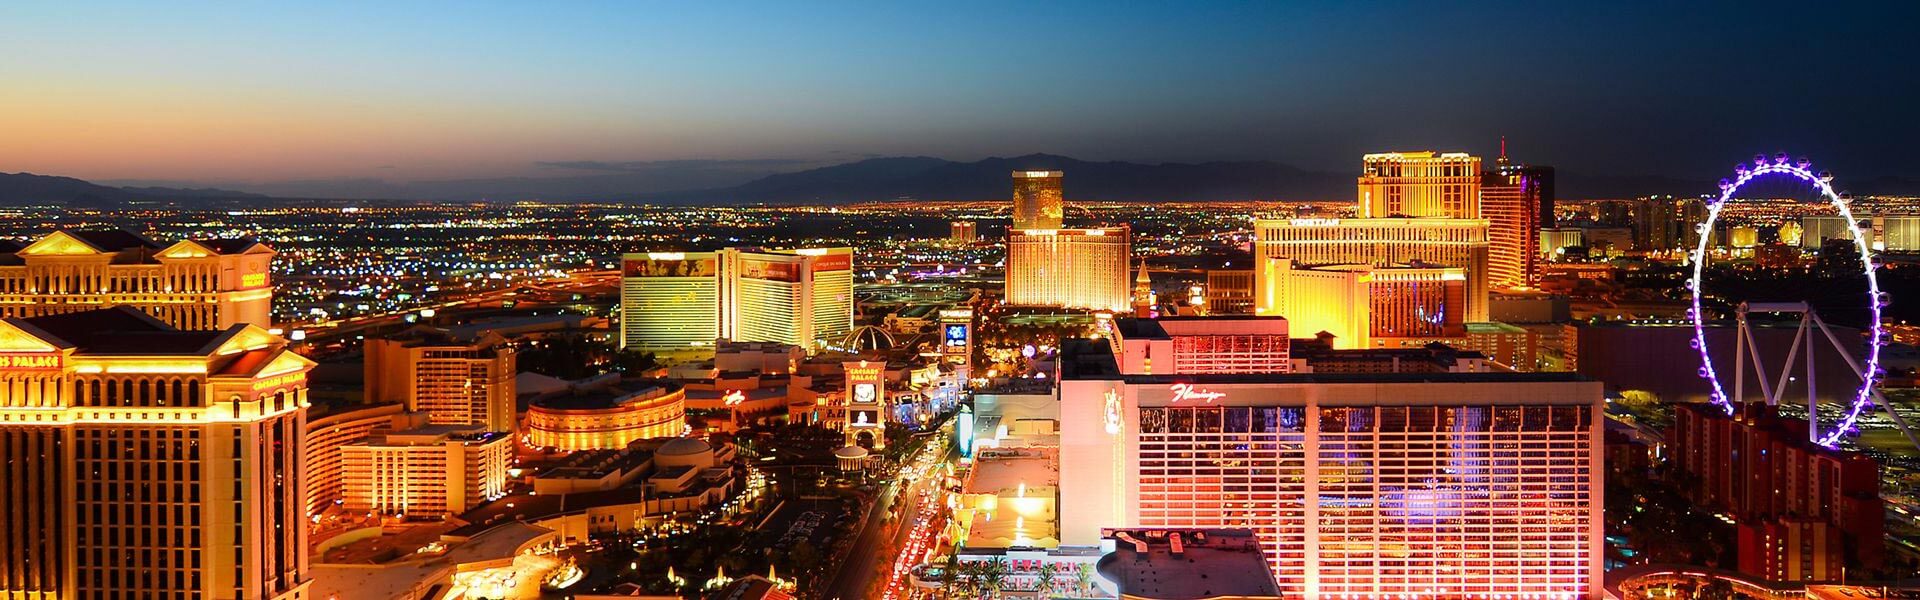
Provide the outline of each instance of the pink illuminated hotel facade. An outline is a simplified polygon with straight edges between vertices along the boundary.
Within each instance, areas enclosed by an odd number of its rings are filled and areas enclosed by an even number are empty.
[[[1602,384],[1569,374],[1439,372],[1375,374],[1293,374],[1285,358],[1237,374],[1138,372],[1124,343],[1072,339],[1064,346],[1060,370],[1060,505],[1062,546],[1096,545],[1103,527],[1246,528],[1259,536],[1284,598],[1602,598]]]

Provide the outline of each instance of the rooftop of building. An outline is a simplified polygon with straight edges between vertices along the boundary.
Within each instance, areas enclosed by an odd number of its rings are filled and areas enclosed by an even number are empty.
[[[67,234],[82,241],[96,249],[105,252],[115,252],[123,250],[143,248],[148,249],[161,249],[160,244],[142,235],[122,229],[91,229],[87,230],[62,230]]]
[[[1101,575],[1114,583],[1122,596],[1153,600],[1197,600],[1222,597],[1279,597],[1280,593],[1258,538],[1252,531],[1241,529],[1201,529],[1177,530],[1144,528],[1106,531],[1103,536],[1116,542],[1115,550],[1099,560],[1095,567]]]
[[[981,449],[977,452],[964,491],[978,512],[969,520],[967,547],[1025,547],[1050,548],[1059,546],[1057,498],[1060,478],[1058,451],[1052,448],[1019,448],[1015,449]]]
[[[1113,326],[1123,339],[1167,339],[1176,336],[1231,335],[1288,335],[1287,318],[1280,316],[1169,316],[1155,319],[1124,318],[1113,321]]]
[[[1825,456],[1844,461],[1858,460],[1876,462],[1871,456],[1859,451],[1842,448],[1832,448],[1820,445],[1807,436],[1807,420],[1779,415],[1774,408],[1752,402],[1731,416],[1715,405],[1704,403],[1677,403],[1672,406],[1676,411],[1689,413],[1700,418],[1715,420],[1736,419],[1754,431],[1768,433],[1771,441],[1817,455]]]
[[[663,494],[648,490],[646,486],[629,486],[611,490],[581,492],[566,494],[514,495],[493,501],[460,515],[459,519],[467,524],[447,533],[452,536],[467,536],[476,535],[503,524],[545,519],[564,514],[581,512],[594,508],[640,503],[645,501],[698,496],[706,493],[714,485],[700,478],[696,478],[686,491],[678,494]]]
[[[1056,386],[1056,382],[1050,378],[1038,378],[1009,377],[991,380],[987,385],[973,389],[973,395],[1024,395],[1047,394],[1052,393]]]
[[[1514,325],[1498,322],[1469,322],[1464,325],[1468,334],[1524,334],[1528,330]]]
[[[82,345],[96,337],[156,333],[174,333],[176,329],[136,309],[124,306],[110,308],[41,316],[21,319],[40,331]]]
[[[1457,348],[1441,342],[1429,342],[1416,347],[1395,347],[1336,349],[1331,346],[1332,335],[1290,339],[1290,355],[1310,362],[1365,361],[1393,359],[1428,361],[1443,365],[1450,365],[1460,360],[1486,359],[1484,354],[1476,350]],[[1469,333],[1506,333],[1503,329],[1475,331],[1469,328]],[[1515,327],[1513,333],[1525,333],[1520,329]]]
[[[398,598],[407,597],[422,586],[423,581],[451,581],[454,570],[452,563],[440,560],[404,561],[385,564],[353,564],[317,563],[312,565],[312,585],[310,589],[313,598]]]
[[[793,597],[773,581],[758,575],[751,575],[737,580],[728,585],[715,595],[710,597],[710,600],[785,600]]]
[[[939,304],[917,304],[906,307],[896,313],[899,317],[908,318],[925,318],[937,316],[938,311],[944,308],[947,305]]]
[[[402,346],[411,348],[444,346],[466,348],[493,344],[503,341],[497,336],[489,336],[491,329],[457,328],[442,328],[425,325],[419,325],[385,337],[386,341],[399,342]]]
[[[1230,384],[1366,384],[1389,383],[1476,383],[1580,382],[1589,380],[1575,373],[1549,372],[1520,373],[1508,372],[1482,372],[1460,373],[1452,372],[1336,374],[1322,373],[1202,374],[1164,375],[1122,375],[1109,344],[1101,340],[1069,339],[1063,341],[1059,368],[1061,380],[1118,380],[1133,384],[1207,383]],[[1390,352],[1406,351],[1401,349],[1381,349]],[[1421,349],[1405,349],[1417,352]]]
[[[614,450],[595,450],[576,452],[538,472],[534,477],[544,479],[600,479],[615,473],[629,472],[639,468],[653,459],[654,451],[639,444],[630,444],[625,448]]]
[[[1113,225],[1109,226],[1068,228],[1014,230],[1008,232],[1009,239],[1018,239],[1032,237],[1059,236],[1088,237],[1093,238],[1105,237],[1117,232],[1124,233],[1131,230],[1127,225]],[[1118,244],[1122,242],[1122,238],[1116,237],[1114,243]]]
[[[1321,227],[1352,226],[1412,228],[1440,226],[1485,228],[1488,222],[1484,219],[1475,219],[1444,217],[1419,217],[1400,215],[1389,216],[1332,218],[1255,218],[1255,227],[1273,227],[1284,226],[1314,228]],[[1262,242],[1285,241],[1290,240],[1261,240]],[[1310,244],[1314,241],[1299,240]]]
[[[100,254],[113,254],[112,264],[155,264],[159,255],[170,246],[125,229],[110,228],[59,229],[30,242],[12,240],[0,241],[0,264],[24,264],[19,253],[43,241],[59,244],[59,254],[71,254],[89,251]],[[183,240],[216,255],[243,254],[262,244],[252,238],[210,238]],[[84,248],[73,247],[76,242]]]
[[[756,341],[738,341],[726,339],[721,339],[715,342],[714,349],[716,354],[743,353],[766,353],[770,352],[785,353],[802,351],[800,346],[778,342]]]
[[[533,332],[583,328],[588,326],[597,318],[586,315],[574,314],[556,314],[490,318],[444,328],[446,332],[457,340],[474,340],[490,334],[498,334],[505,338]]]
[[[510,437],[509,433],[487,431],[484,426],[467,424],[431,424],[407,430],[385,432],[373,438],[353,445],[376,446],[416,446],[439,445],[449,442],[476,443],[485,443]]]
[[[27,333],[58,346],[74,348],[77,354],[96,355],[167,355],[204,356],[212,354],[221,342],[229,338],[246,326],[237,325],[223,330],[205,330],[191,331],[177,329],[137,309],[125,306],[27,318],[9,318],[7,322]],[[234,356],[233,361],[254,358],[246,353]]]
[[[570,392],[531,401],[531,405],[536,408],[555,410],[603,410],[612,409],[633,402],[640,402],[660,398],[683,390],[682,384],[668,380],[644,380],[636,382],[615,382],[586,387],[574,387]]]

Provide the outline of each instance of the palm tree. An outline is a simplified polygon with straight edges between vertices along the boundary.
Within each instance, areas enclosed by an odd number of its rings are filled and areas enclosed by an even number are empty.
[[[1010,571],[1008,561],[1002,557],[997,557],[989,561],[983,563],[980,575],[985,586],[989,598],[999,598],[1001,591],[1001,584]]]
[[[964,592],[963,596],[971,600],[979,596],[982,569],[984,565],[978,562],[961,562],[956,569],[957,584]]]
[[[1047,562],[1041,566],[1038,572],[1039,581],[1036,589],[1043,598],[1052,597],[1054,578],[1058,571],[1057,566],[1051,562]]]
[[[956,570],[959,566],[956,553],[951,552],[945,556],[941,565],[941,580],[942,584],[940,596],[943,600],[950,598],[958,579]]]
[[[1090,595],[1091,591],[1090,588],[1094,567],[1092,563],[1081,563],[1075,573],[1077,589],[1077,593],[1082,596]]]

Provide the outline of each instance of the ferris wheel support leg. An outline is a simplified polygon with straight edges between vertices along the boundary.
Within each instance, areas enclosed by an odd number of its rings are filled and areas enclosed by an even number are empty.
[[[1743,317],[1737,335],[1741,336],[1741,341],[1752,362],[1755,373],[1755,377],[1761,388],[1764,400],[1770,405],[1775,404],[1780,395],[1776,393],[1769,383],[1763,361],[1759,353],[1757,341],[1753,337],[1749,323]],[[1790,362],[1783,366],[1783,374],[1792,367]]]
[[[1818,315],[1810,313],[1812,320],[1856,375],[1863,378],[1869,377],[1860,363],[1855,359],[1836,334],[1832,332]]]
[[[1873,402],[1893,420],[1902,433],[1916,449],[1920,449],[1920,436],[1916,436],[1909,425],[1886,401],[1880,390],[1876,387],[1870,391]],[[1816,314],[1811,315],[1814,324],[1818,327],[1844,360],[1858,376],[1865,377],[1864,369],[1845,347],[1838,338]],[[1810,384],[1810,397],[1812,393]]]
[[[1807,356],[1807,393],[1809,440],[1819,440],[1818,405],[1817,388],[1815,374],[1814,340],[1809,336],[1805,341]],[[1802,330],[1813,317],[1813,312],[1803,313]],[[1794,349],[1797,350],[1800,343],[1797,339]]]
[[[1807,347],[1809,378],[1811,378],[1812,361],[1812,341],[1805,336],[1811,325],[1804,313],[1787,356],[1783,362],[1783,367],[1773,388],[1773,392],[1768,398],[1768,405],[1777,406],[1779,401],[1783,398],[1788,382],[1788,378],[1804,339]]]
[[[1890,404],[1886,401],[1877,388],[1872,394],[1875,402],[1895,423],[1904,436],[1916,449],[1920,449],[1920,437],[1916,437],[1916,435],[1902,416],[1897,413]]]
[[[1746,341],[1745,333],[1747,326],[1745,313],[1741,312],[1738,317],[1735,341],[1736,345],[1734,359],[1735,374],[1734,379],[1734,393],[1730,403],[1730,408],[1737,410],[1744,405],[1744,393]]]

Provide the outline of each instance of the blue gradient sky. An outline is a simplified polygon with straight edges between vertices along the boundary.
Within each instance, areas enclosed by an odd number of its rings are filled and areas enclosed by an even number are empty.
[[[946,3],[447,3],[400,5],[7,3],[0,12],[0,170],[57,173],[89,178],[230,181],[373,177],[398,181],[483,176],[581,174],[540,162],[773,158],[832,163],[872,155],[931,155],[962,160],[1040,152],[1119,160],[1274,159],[1314,169],[1354,170],[1363,151],[1432,147],[1491,153],[1504,134],[1519,157],[1581,172],[1715,178],[1753,151],[1789,150],[1848,175],[1920,175],[1904,151],[1920,134],[1920,75],[1912,31],[1920,3],[1812,4],[1524,3]]]

